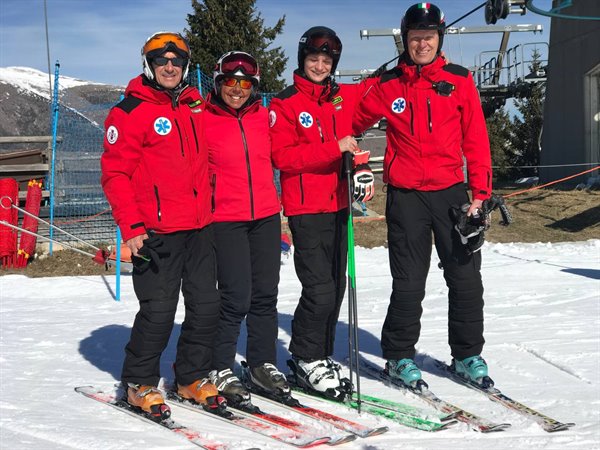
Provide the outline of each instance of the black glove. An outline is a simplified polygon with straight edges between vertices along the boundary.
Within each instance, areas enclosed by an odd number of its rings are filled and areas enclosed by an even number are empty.
[[[361,164],[355,168],[353,176],[353,197],[356,202],[365,202],[370,200],[374,194],[374,177],[370,167],[368,164]]]
[[[356,202],[365,202],[371,199],[374,194],[374,177],[368,162],[370,155],[370,151],[361,151],[353,154],[354,162],[353,185],[353,197]]]
[[[453,206],[450,211],[455,224],[455,229],[459,234],[462,244],[465,245],[469,254],[479,251],[483,245],[485,238],[483,232],[489,228],[489,215],[483,211],[479,210],[471,216],[466,216],[470,206],[469,202],[459,207]]]
[[[138,251],[138,256],[134,258],[134,264],[140,271],[144,271],[150,267],[157,268],[161,258],[164,258],[170,255],[170,251],[166,247],[161,237],[156,235],[143,240],[143,246]]]

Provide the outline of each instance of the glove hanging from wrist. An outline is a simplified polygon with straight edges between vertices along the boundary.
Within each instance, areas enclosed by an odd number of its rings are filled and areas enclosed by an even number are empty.
[[[472,254],[480,250],[483,245],[485,240],[484,231],[489,228],[489,214],[482,210],[478,210],[474,215],[466,216],[470,206],[468,202],[459,207],[455,206],[451,208],[451,213],[455,224],[454,228],[458,233],[462,243],[466,248],[468,253]]]
[[[353,197],[356,202],[365,202],[373,198],[374,192],[374,177],[371,169],[368,163],[370,151],[359,151],[354,154],[353,192]]]

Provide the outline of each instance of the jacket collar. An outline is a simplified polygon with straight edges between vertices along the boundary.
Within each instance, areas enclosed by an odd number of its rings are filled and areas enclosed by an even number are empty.
[[[323,102],[328,100],[331,90],[331,85],[329,82],[325,85],[317,84],[311,81],[298,69],[294,71],[293,77],[294,81],[294,86],[301,92],[313,100],[319,102]]]

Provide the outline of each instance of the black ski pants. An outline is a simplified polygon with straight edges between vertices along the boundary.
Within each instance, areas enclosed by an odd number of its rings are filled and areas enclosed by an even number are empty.
[[[325,358],[333,354],[336,327],[346,285],[346,271],[348,246],[347,239],[347,229],[348,211],[346,209],[333,213],[307,214],[289,217],[289,226],[292,233],[294,249],[294,261],[296,273],[302,285],[302,291],[299,303],[295,311],[292,326],[292,337],[289,349],[293,356],[306,360]]]
[[[456,231],[450,213],[451,205],[459,206],[470,201],[465,186],[461,183],[440,191],[420,191],[396,188],[388,184],[386,213],[390,267],[393,280],[392,292],[386,318],[383,326],[381,343],[384,359],[414,358],[416,344],[419,338],[421,326],[420,322],[426,282],[431,260],[432,238],[442,265],[444,277],[449,291],[448,340],[453,358],[461,359],[481,354],[484,342],[483,333],[483,287],[480,273],[481,253],[468,254]]]
[[[173,328],[180,290],[184,295],[185,315],[177,345],[176,366],[176,379],[179,384],[186,385],[206,376],[211,368],[213,342],[218,324],[220,301],[216,286],[216,260],[212,224],[200,230],[191,230],[159,235],[164,244],[164,249],[169,252],[144,270],[140,270],[134,264],[133,284],[140,308],[135,318],[129,342],[125,349],[125,359],[121,378],[124,383],[128,382],[156,386],[160,378],[160,358],[167,345]]]
[[[276,348],[278,332],[277,300],[281,255],[281,221],[279,213],[269,217],[253,221],[237,222],[222,222],[214,224],[216,241],[218,268],[218,286],[222,301],[221,305],[219,326],[215,340],[213,356],[213,368],[220,370],[228,368],[233,369],[237,350],[237,344],[242,321],[246,319],[247,338],[246,347],[246,360],[251,367],[256,367],[266,363],[276,364]]]

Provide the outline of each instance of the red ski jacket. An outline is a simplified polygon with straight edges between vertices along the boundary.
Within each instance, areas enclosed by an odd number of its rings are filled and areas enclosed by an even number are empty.
[[[479,97],[472,76],[466,68],[445,62],[442,58],[438,58],[429,65],[417,67],[402,60],[397,67],[381,75],[378,83],[371,87],[362,99],[353,120],[354,132],[359,133],[384,116],[388,121],[386,134],[388,142],[384,160],[384,182],[396,187],[426,191],[440,190],[464,181],[463,166],[463,155],[466,160],[469,186],[472,192],[472,198],[484,200],[491,196],[492,184],[491,157],[488,135]]]
[[[130,81],[126,90],[125,99],[112,108],[105,122],[104,152],[101,158],[102,177],[101,182],[106,196],[112,208],[112,213],[125,241],[151,230],[162,233],[201,228],[212,222],[210,207],[210,189],[208,175],[208,153],[203,129],[204,102],[195,88],[187,87],[175,98],[171,98],[168,92],[154,89],[143,75]]]
[[[302,76],[296,71],[294,75],[294,84],[281,92],[271,101],[269,115],[274,164],[281,172],[282,205],[286,216],[305,214],[336,212],[348,206],[347,182],[341,176],[341,154],[337,140],[352,134],[352,116],[356,105],[366,87],[366,83],[354,84],[339,84],[339,91],[331,95],[330,88],[313,83]]]
[[[239,110],[232,109],[213,97],[207,99],[207,108],[204,119],[209,153],[209,173],[212,190],[212,211],[216,222],[235,221],[248,221],[260,219],[280,212],[280,204],[275,186],[271,157],[271,143],[269,135],[268,110],[261,105],[259,100]]]

